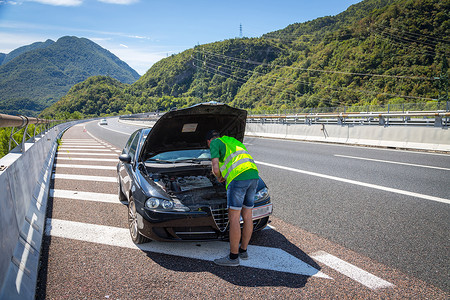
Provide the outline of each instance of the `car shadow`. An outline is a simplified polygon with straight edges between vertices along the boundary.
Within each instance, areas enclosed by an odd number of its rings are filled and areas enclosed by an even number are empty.
[[[40,252],[39,268],[38,270],[35,295],[35,299],[39,300],[41,299],[45,299],[45,295],[47,294],[48,272],[49,262],[49,251],[51,244],[52,239],[50,235],[43,234],[41,247]],[[53,217],[53,198],[49,196],[47,201],[46,214],[46,219]],[[49,190],[54,189],[54,180],[50,180]]]
[[[280,287],[299,288],[304,287],[311,276],[259,268],[251,267],[251,258],[245,262],[247,266],[232,267],[218,266],[211,260],[206,261],[197,259],[153,252],[145,251],[148,257],[161,266],[167,269],[178,272],[209,272],[235,285],[249,287],[279,286]],[[254,245],[280,249],[320,271],[320,267],[315,261],[299,248],[293,244],[280,233],[275,230],[264,230],[255,234],[252,238],[250,245]],[[223,243],[226,251],[228,248],[228,243]],[[218,253],[216,258],[219,258],[224,253]]]

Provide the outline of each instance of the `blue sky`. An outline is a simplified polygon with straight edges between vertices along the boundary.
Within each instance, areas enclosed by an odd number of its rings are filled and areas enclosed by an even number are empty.
[[[142,75],[157,61],[169,55],[179,53],[197,45],[239,37],[241,24],[244,37],[257,37],[269,32],[284,28],[290,24],[308,21],[319,17],[335,15],[347,9],[351,5],[362,1],[360,0],[223,0],[167,0],[163,1],[149,0],[20,0],[4,1],[0,0],[0,53],[7,53],[19,47],[40,41],[51,39],[55,41],[60,37],[68,35],[88,38],[112,52]]]

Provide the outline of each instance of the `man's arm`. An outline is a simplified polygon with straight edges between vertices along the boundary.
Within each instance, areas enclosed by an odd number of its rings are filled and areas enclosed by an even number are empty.
[[[219,158],[212,158],[211,163],[212,161],[212,172],[217,178],[219,182],[222,182],[226,180],[222,177],[219,166]]]

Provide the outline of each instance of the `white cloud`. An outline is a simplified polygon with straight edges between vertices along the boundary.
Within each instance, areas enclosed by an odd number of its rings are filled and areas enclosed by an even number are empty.
[[[97,0],[104,3],[113,4],[129,5],[135,3],[139,2],[139,0]]]
[[[130,36],[126,36],[130,38],[141,39],[145,39],[150,40],[150,38],[148,37],[139,36],[135,35],[128,35]]]
[[[4,4],[17,5],[21,4],[20,2],[14,1],[4,1],[0,0],[0,5]]]
[[[127,45],[121,44],[120,45],[120,46],[125,48],[129,48]]]
[[[83,2],[83,0],[28,0],[32,2],[37,2],[43,4],[51,5],[56,6],[78,6],[82,4]]]

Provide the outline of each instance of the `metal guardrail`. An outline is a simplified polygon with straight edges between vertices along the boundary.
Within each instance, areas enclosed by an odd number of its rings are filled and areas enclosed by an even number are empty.
[[[22,153],[24,150],[25,141],[29,138],[35,139],[38,126],[41,125],[48,125],[56,121],[50,120],[37,118],[24,116],[15,116],[3,114],[0,114],[0,128],[12,127],[11,133],[9,139],[9,152],[12,148],[12,142],[16,143],[14,147],[21,145],[20,150]],[[25,128],[21,143],[17,142],[13,136],[23,128]],[[28,126],[32,124],[36,125],[32,136],[28,134]]]
[[[0,114],[0,127],[18,127],[23,128],[23,127],[28,125],[29,124],[44,124],[52,122],[49,120],[36,118],[32,117],[22,116],[15,116],[3,114]]]
[[[387,126],[394,125],[423,126],[448,127],[450,123],[450,111],[408,111],[406,112],[359,112],[337,113],[317,113],[264,115],[248,115],[247,119],[247,123],[278,124],[327,124],[350,125],[378,125]],[[141,113],[132,115],[120,116],[120,119],[134,121],[156,121],[163,113],[159,114],[151,113]]]
[[[428,112],[381,112],[359,113],[326,113],[304,114],[282,115],[251,115],[247,117],[247,123],[278,124],[327,124],[350,125],[380,125],[384,126],[395,125],[416,125],[425,126],[448,127],[450,119],[450,112],[444,111],[430,111]]]
[[[146,112],[148,113],[140,113],[136,114],[126,115],[119,116],[119,119],[123,120],[138,121],[155,121],[159,119],[164,113],[151,113]]]

